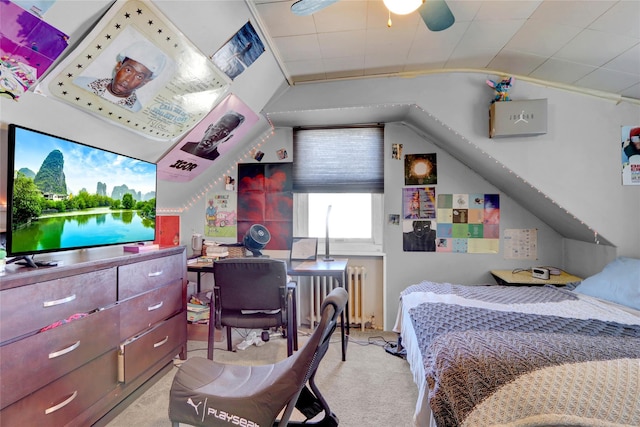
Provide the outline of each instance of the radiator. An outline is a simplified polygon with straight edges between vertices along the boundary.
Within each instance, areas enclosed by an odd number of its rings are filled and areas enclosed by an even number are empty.
[[[359,266],[351,266],[347,267],[346,287],[349,295],[348,299],[349,313],[348,319],[351,324],[359,324],[361,329],[365,330],[364,296],[366,273],[365,267]],[[320,310],[321,302],[332,289],[337,286],[330,276],[316,276],[311,278],[312,282],[310,297],[310,315],[313,325],[320,321]]]

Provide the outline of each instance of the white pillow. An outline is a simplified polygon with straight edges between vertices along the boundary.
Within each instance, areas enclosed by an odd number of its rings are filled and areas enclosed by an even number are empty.
[[[589,277],[582,281],[573,291],[610,301],[640,310],[640,259],[620,257],[610,263],[599,273]]]

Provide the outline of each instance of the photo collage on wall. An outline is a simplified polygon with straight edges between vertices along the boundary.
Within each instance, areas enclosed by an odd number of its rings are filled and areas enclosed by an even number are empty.
[[[409,252],[491,253],[499,253],[499,243],[500,202],[498,194],[437,194],[435,184],[437,184],[437,157],[435,153],[428,154],[413,154],[405,156],[404,172],[405,186],[402,191],[402,212],[403,250]],[[398,159],[397,153],[401,150],[395,148],[391,157]]]
[[[499,253],[500,202],[498,194],[438,194],[437,199],[437,211],[436,252],[473,253]]]

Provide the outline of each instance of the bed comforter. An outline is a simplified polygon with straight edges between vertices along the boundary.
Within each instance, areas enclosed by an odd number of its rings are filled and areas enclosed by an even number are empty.
[[[411,370],[424,376],[424,381],[416,378],[419,385],[424,384],[424,398],[428,400],[433,418],[439,427],[466,426],[640,426],[640,317],[590,297],[554,287],[469,286],[444,283],[423,282],[405,289],[401,295],[401,309],[410,328],[402,327],[404,342],[414,343],[409,363],[421,363],[420,369]],[[415,337],[404,337],[412,329]],[[424,425],[424,417],[417,424]]]

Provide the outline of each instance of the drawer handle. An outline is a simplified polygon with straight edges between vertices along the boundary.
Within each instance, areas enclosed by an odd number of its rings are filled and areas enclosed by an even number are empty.
[[[159,271],[148,273],[148,277],[155,277],[159,276],[163,274],[163,271],[161,270]]]
[[[154,348],[157,348],[163,345],[168,341],[169,337],[170,336],[166,336],[163,340],[153,344]]]
[[[161,302],[155,305],[151,306],[148,307],[148,311],[153,311],[158,309],[162,307],[164,302],[162,300]]]
[[[52,359],[61,356],[70,352],[78,348],[80,344],[80,341],[77,341],[77,342],[68,347],[58,351],[50,353],[49,355],[49,359]]]
[[[74,294],[67,297],[61,299],[49,301],[46,301],[43,303],[43,307],[49,307],[58,305],[70,302],[76,299],[76,295]]]
[[[47,415],[56,411],[62,408],[70,403],[75,399],[79,392],[75,391],[74,392],[69,398],[68,398],[62,402],[49,408],[45,410],[45,415]]]

